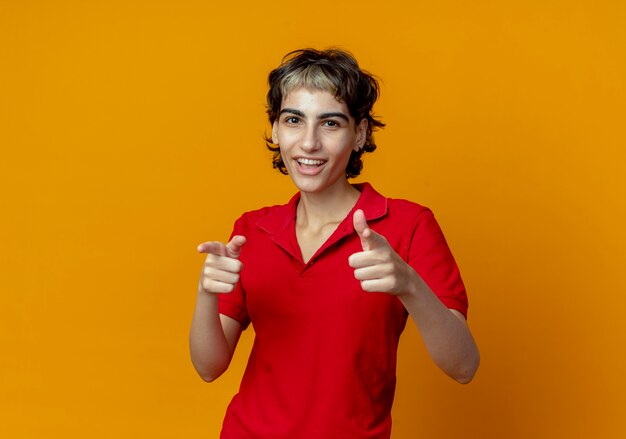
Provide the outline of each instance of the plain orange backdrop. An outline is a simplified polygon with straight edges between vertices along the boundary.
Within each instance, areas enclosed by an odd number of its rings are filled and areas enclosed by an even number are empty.
[[[295,190],[289,179],[272,170],[262,138],[269,128],[264,111],[267,74],[287,51],[303,47],[339,46],[354,52],[362,66],[382,78],[382,96],[375,110],[389,126],[377,134],[378,151],[366,158],[362,177],[387,196],[410,199],[433,208],[461,268],[470,296],[469,323],[481,348],[482,364],[474,383],[462,387],[443,375],[429,360],[412,322],[401,340],[393,438],[624,438],[626,356],[624,331],[626,238],[626,3],[619,1],[340,1],[330,2],[91,1],[0,1],[0,263],[0,438],[142,438],[217,437],[227,403],[236,391],[253,338],[246,330],[230,370],[216,383],[206,384],[194,373],[188,354],[187,339],[202,259],[195,249],[198,242],[228,238],[233,221],[242,211],[286,201]]]

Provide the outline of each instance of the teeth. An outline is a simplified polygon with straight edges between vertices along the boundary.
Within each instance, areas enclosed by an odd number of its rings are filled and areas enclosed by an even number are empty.
[[[297,158],[298,163],[305,165],[314,165],[318,166],[324,163],[324,161],[322,160],[315,160],[303,158],[299,158],[298,160]]]

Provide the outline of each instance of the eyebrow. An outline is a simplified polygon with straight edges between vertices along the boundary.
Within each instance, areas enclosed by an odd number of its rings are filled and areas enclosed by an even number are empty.
[[[341,112],[328,112],[326,113],[322,113],[317,116],[317,119],[324,119],[334,117],[339,117],[349,123],[349,118],[345,114]],[[288,108],[283,108],[279,114],[288,113],[304,118],[306,118],[305,114],[301,111],[296,109]]]
[[[335,117],[338,117],[345,120],[346,122],[350,122],[348,118],[344,113],[340,112],[329,112],[327,113],[323,113],[318,116],[318,119],[323,119]]]

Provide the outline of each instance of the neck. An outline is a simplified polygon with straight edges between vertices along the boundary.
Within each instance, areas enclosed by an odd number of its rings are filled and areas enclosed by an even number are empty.
[[[297,221],[298,225],[322,226],[329,223],[340,223],[354,206],[359,197],[360,192],[356,189],[345,179],[345,184],[330,188],[321,193],[313,193],[301,192],[301,196],[297,209]]]

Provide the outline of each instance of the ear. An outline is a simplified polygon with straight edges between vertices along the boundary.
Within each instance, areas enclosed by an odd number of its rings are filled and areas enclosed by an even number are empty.
[[[278,120],[275,120],[272,125],[272,143],[277,144],[279,144],[277,132]]]
[[[356,144],[353,151],[358,151],[362,149],[366,141],[367,133],[368,123],[367,119],[363,118],[360,122],[356,128]]]

